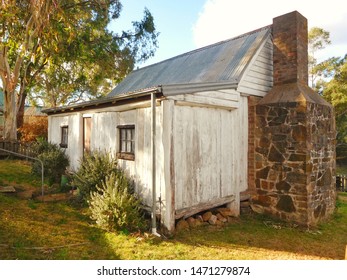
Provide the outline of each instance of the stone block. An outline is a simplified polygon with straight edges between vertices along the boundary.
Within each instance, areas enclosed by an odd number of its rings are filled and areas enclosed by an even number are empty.
[[[304,184],[305,186],[307,183],[307,181],[308,179],[306,174],[295,171],[297,172],[289,172],[287,175],[286,181],[290,183]]]
[[[227,222],[227,218],[225,218],[222,214],[218,213],[217,212],[216,216],[218,220],[224,223]]]
[[[306,154],[294,154],[296,153],[290,155],[288,160],[290,161],[297,162],[302,162],[306,161]]]
[[[307,134],[306,127],[302,125],[295,125],[297,126],[293,126],[292,131],[292,137],[294,141],[301,142],[306,141],[307,137]]]
[[[196,221],[197,220],[201,222],[204,222],[203,217],[201,215],[197,215],[196,217]]]
[[[271,143],[269,139],[265,137],[261,137],[258,144],[260,146],[258,147],[265,148],[269,148],[270,144]]]
[[[280,211],[289,212],[289,213],[297,211],[296,210],[293,201],[292,197],[288,195],[281,195],[276,206],[276,208]]]
[[[192,228],[196,227],[197,223],[196,221],[198,221],[192,217],[188,217],[190,218],[186,218],[188,219],[186,220],[190,228]]]
[[[218,219],[216,215],[211,215],[208,221],[209,224],[214,225],[216,224]]]
[[[278,191],[282,191],[287,192],[291,189],[291,185],[287,182],[285,181],[281,181],[276,184],[276,188]]]
[[[267,179],[268,174],[270,170],[270,167],[268,166],[256,172],[256,178],[259,179]]]
[[[285,161],[285,157],[283,155],[275,146],[271,146],[268,157],[269,161],[274,162],[281,162],[281,163]]]
[[[183,220],[179,220],[176,225],[176,231],[188,230],[189,229],[189,225],[187,221],[182,219]]]
[[[209,212],[206,212],[202,215],[203,221],[208,222],[212,215],[212,212],[208,211]]]

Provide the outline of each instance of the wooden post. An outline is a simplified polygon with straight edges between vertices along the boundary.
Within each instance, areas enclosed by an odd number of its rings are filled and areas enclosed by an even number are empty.
[[[347,260],[347,246],[346,244],[345,255],[345,260]]]

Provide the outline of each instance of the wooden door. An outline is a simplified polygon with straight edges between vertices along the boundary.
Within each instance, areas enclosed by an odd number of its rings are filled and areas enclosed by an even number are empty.
[[[88,153],[90,152],[91,144],[90,146],[91,130],[91,126],[92,122],[91,121],[91,117],[84,117],[83,120],[83,149],[84,153]]]

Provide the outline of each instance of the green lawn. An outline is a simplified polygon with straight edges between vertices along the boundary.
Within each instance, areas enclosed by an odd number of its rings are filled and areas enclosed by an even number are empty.
[[[96,228],[88,216],[88,209],[79,207],[71,202],[65,202],[43,203],[22,199],[9,195],[0,194],[0,259],[124,259],[128,260],[141,259],[276,259],[344,259],[347,242],[347,193],[339,194],[338,207],[333,219],[327,223],[322,224],[317,228],[309,230],[273,220],[267,217],[256,215],[243,216],[222,227],[205,226],[181,232],[170,238],[158,238],[145,233],[128,235],[124,234],[107,233]],[[40,188],[40,178],[36,178],[30,174],[30,165],[22,161],[0,160],[0,184]]]

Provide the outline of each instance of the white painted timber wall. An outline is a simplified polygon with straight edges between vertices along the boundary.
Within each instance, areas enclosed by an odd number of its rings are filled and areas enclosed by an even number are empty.
[[[156,164],[157,208],[161,213],[162,221],[169,230],[173,230],[175,225],[175,213],[183,209],[198,206],[207,202],[230,196],[235,197],[235,201],[239,201],[239,193],[247,189],[247,156],[248,118],[247,99],[234,90],[219,91],[186,95],[171,96],[157,104],[156,113]],[[119,160],[119,164],[134,180],[136,184],[136,190],[140,195],[145,205],[152,206],[151,157],[151,108],[147,104],[140,107],[118,106],[80,113],[70,113],[63,115],[54,115],[49,117],[49,140],[59,144],[61,140],[61,126],[69,125],[69,136],[67,152],[71,160],[71,168],[76,169],[83,154],[83,116],[92,117],[91,140],[91,149],[106,150],[115,156],[119,146],[118,139],[117,125],[135,124],[135,161]]]
[[[135,161],[118,159],[119,166],[125,170],[135,182],[136,186],[136,190],[142,198],[144,204],[148,206],[152,206],[151,179],[151,108],[142,104],[140,108],[132,108],[125,110],[129,107],[112,107],[97,111],[86,111],[82,113],[70,113],[63,115],[59,115],[49,116],[49,141],[59,144],[61,141],[61,127],[65,125],[69,125],[68,146],[65,152],[69,155],[70,161],[70,168],[75,170],[79,167],[83,154],[83,117],[91,117],[91,149],[109,152],[114,158],[119,150],[119,139],[117,126],[122,125],[135,124]],[[157,163],[156,168],[157,178],[156,182],[157,186],[158,202],[160,195],[165,195],[163,168],[163,147],[160,139],[162,132],[161,126],[162,116],[162,110],[161,106],[157,106],[157,148],[156,159]]]
[[[49,141],[57,144],[61,144],[61,127],[68,125],[68,146],[65,150],[70,160],[70,168],[75,169],[79,165],[79,161],[83,154],[83,148],[82,144],[83,138],[82,122],[82,118],[80,113],[71,114],[51,116],[48,117],[49,126],[48,139]]]
[[[271,90],[273,83],[273,61],[272,63],[273,44],[270,35],[264,42],[252,59],[249,65],[245,71],[239,84],[237,90],[242,93],[259,96],[264,96]]]
[[[174,184],[174,203],[176,212],[180,210],[206,203],[212,200],[217,200],[230,195],[235,196],[235,200],[239,202],[239,193],[247,189],[248,116],[247,101],[247,97],[240,97],[238,109],[232,109],[192,106],[179,105],[177,101],[173,111],[173,116],[174,120],[172,124],[173,135],[171,144],[173,152],[170,157],[174,156],[174,167],[171,168],[171,184]]]

